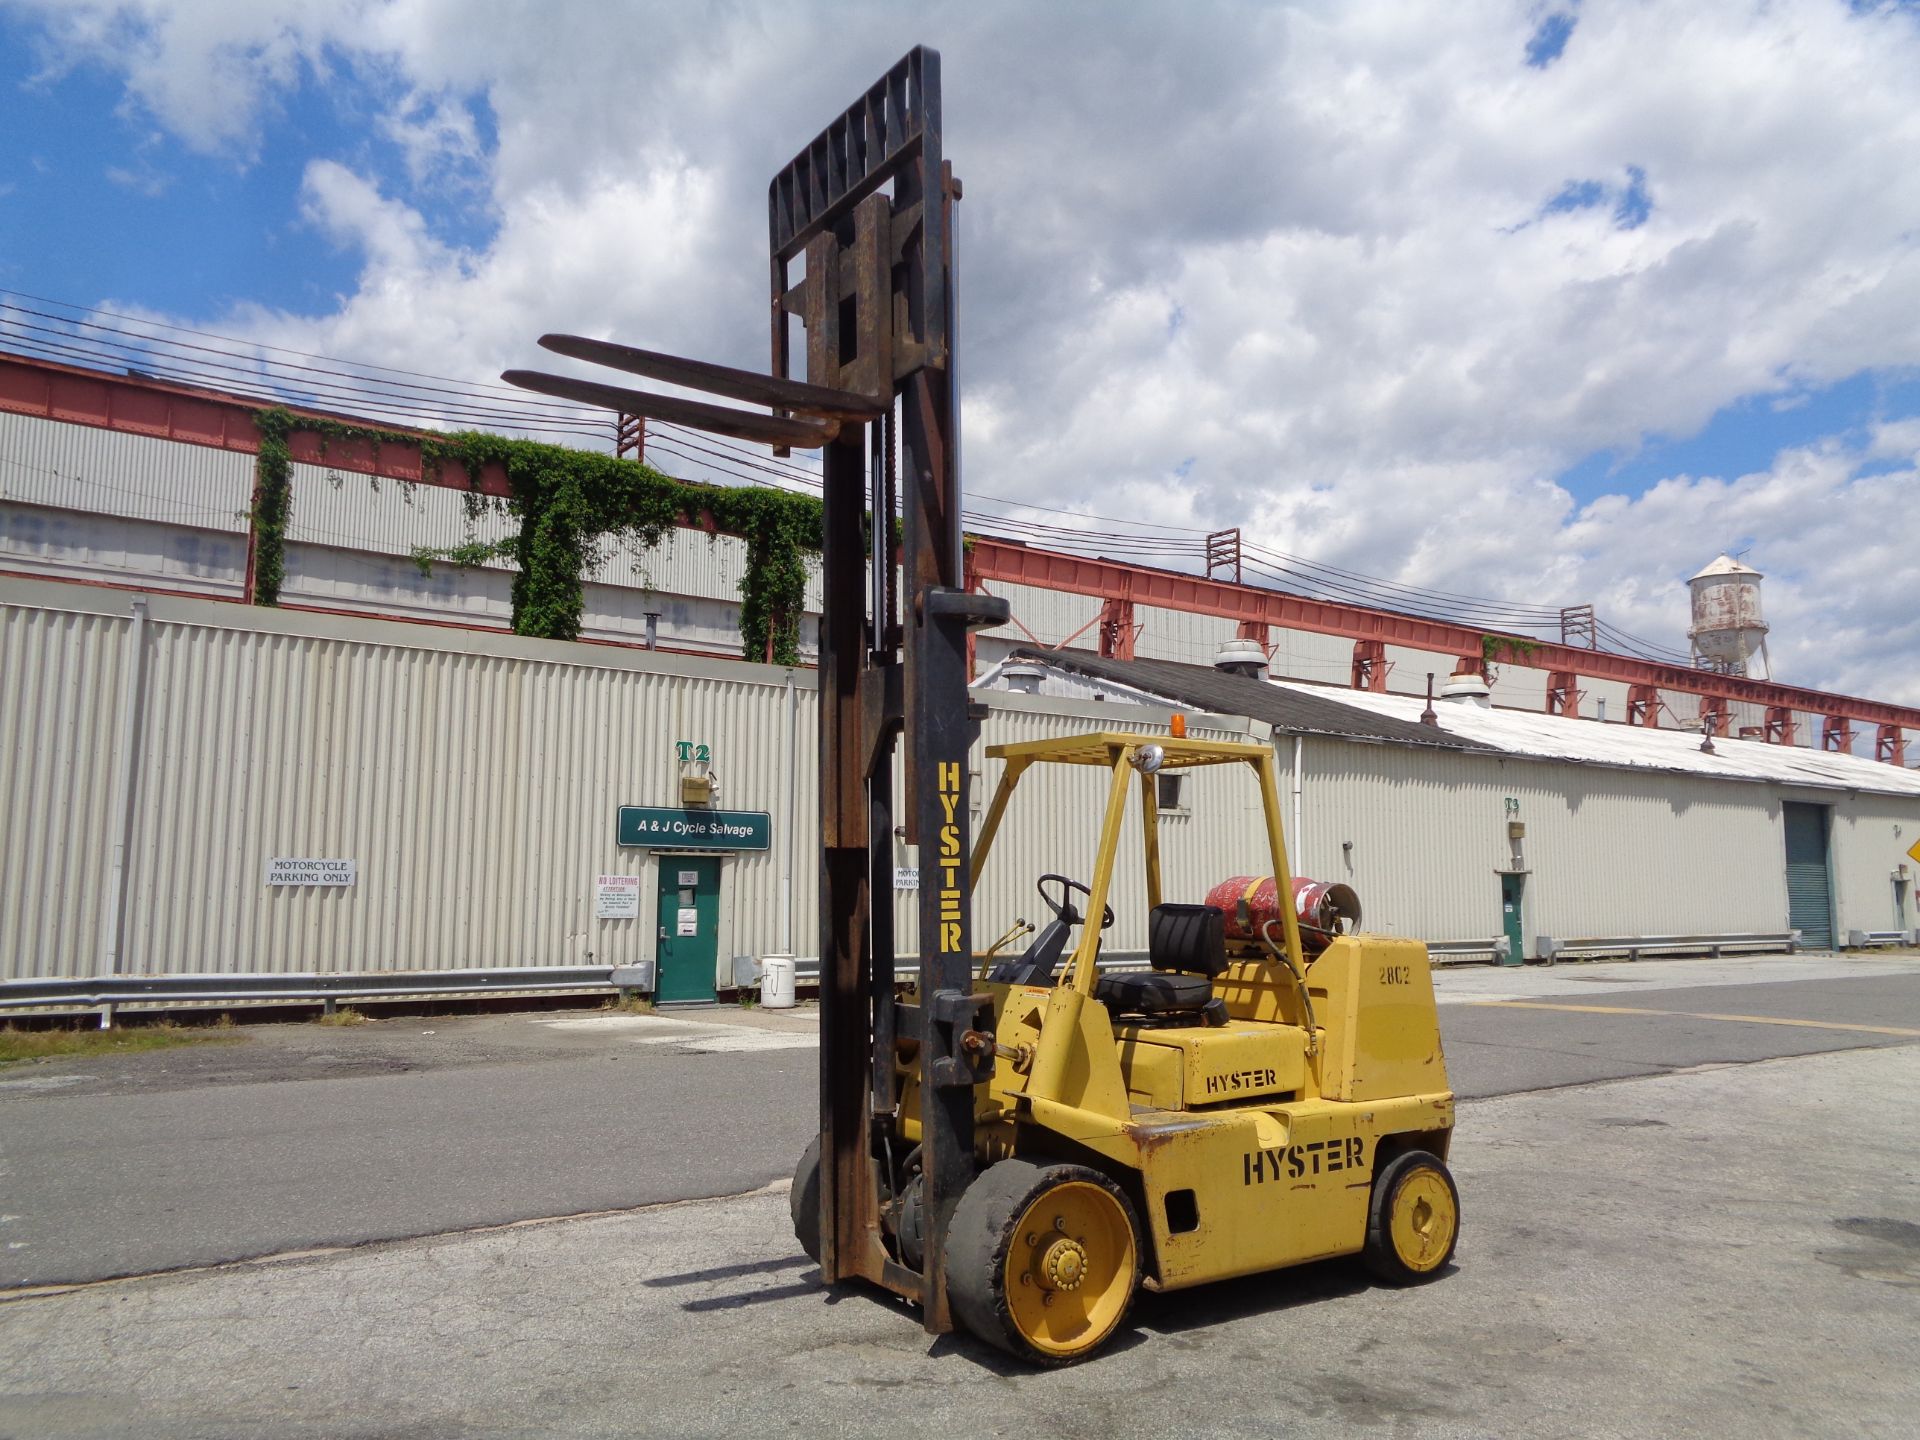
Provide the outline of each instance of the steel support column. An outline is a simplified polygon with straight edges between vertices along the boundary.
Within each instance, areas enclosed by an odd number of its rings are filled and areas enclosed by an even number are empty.
[[[1135,623],[1133,601],[1124,597],[1110,597],[1103,602],[1099,620],[1098,652],[1102,658],[1129,660],[1135,658],[1135,640],[1138,630]]]
[[[1577,677],[1572,671],[1549,671],[1546,698],[1547,713],[1557,715],[1578,716],[1582,693],[1577,686]]]
[[[1882,723],[1877,729],[1875,747],[1875,758],[1882,762],[1904,767],[1906,763],[1906,744],[1902,726]]]
[[[1387,660],[1385,642],[1378,640],[1356,640],[1353,646],[1351,677],[1351,689],[1385,693],[1392,662]]]

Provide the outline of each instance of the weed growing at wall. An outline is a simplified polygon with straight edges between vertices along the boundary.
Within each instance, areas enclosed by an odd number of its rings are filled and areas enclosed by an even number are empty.
[[[259,539],[256,593],[259,604],[276,603],[283,571],[284,530],[290,508],[288,436],[296,430],[319,434],[323,456],[329,440],[420,445],[425,477],[438,478],[448,463],[461,465],[468,477],[467,514],[505,513],[518,521],[516,533],[504,539],[413,552],[424,573],[437,561],[467,566],[508,558],[514,563],[513,616],[515,633],[541,638],[577,640],[584,611],[583,582],[618,542],[653,548],[679,523],[709,521],[718,531],[738,535],[747,545],[747,568],[740,584],[742,651],[745,658],[796,665],[809,561],[821,545],[821,505],[811,497],[756,487],[726,488],[685,483],[631,460],[479,432],[425,438],[301,416],[276,408],[258,416],[261,444],[253,527]],[[506,498],[484,497],[478,489],[481,474],[490,463],[502,467],[510,493]]]
[[[1503,659],[1510,663],[1527,664],[1540,647],[1539,642],[1519,637],[1494,634],[1483,635],[1481,651],[1483,662],[1489,665]]]
[[[289,436],[296,424],[293,414],[280,406],[258,412],[255,419],[260,438],[255,470],[256,483],[249,521],[254,536],[255,552],[253,603],[263,606],[276,606],[284,578],[284,538],[291,509]]]

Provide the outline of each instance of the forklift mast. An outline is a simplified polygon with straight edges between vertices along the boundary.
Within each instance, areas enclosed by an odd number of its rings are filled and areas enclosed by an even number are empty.
[[[968,696],[967,631],[1006,620],[1005,601],[967,593],[963,585],[953,222],[960,186],[942,155],[939,55],[915,48],[778,174],[769,189],[773,371],[789,377],[788,315],[799,312],[806,326],[806,382],[887,399],[863,454],[860,429],[844,429],[824,447],[823,615],[820,634],[821,934],[821,1267],[828,1282],[859,1276],[920,1301],[929,1330],[951,1329],[943,1281],[944,1222],[974,1173],[973,1086],[991,1074],[993,1054],[964,1046],[967,1031],[992,1028],[990,1001],[971,995],[969,750],[977,725]],[[927,1244],[916,1275],[882,1246],[875,1150],[896,1109],[896,1038],[917,1040],[924,1108],[921,1168]],[[917,1007],[898,1006],[892,872],[896,823],[919,852]],[[904,761],[905,815],[894,816],[895,767]],[[796,258],[805,265],[799,286],[787,279]],[[891,561],[897,511],[901,567]]]
[[[771,376],[583,337],[545,335],[542,345],[561,354],[760,406],[771,414],[520,369],[503,378],[539,392],[789,449],[823,449],[823,610],[819,633],[821,1118],[820,1268],[829,1283],[860,1276],[920,1303],[930,1332],[953,1328],[944,1283],[944,1240],[951,1211],[974,1174],[974,1086],[993,1074],[992,1001],[972,993],[969,754],[980,716],[968,703],[968,631],[1007,620],[1005,600],[966,592],[963,577],[953,212],[962,191],[942,153],[940,56],[920,46],[898,62],[776,174],[769,188]],[[882,1243],[880,1161],[899,1101],[895,1055],[916,1049],[920,1068],[923,1252],[916,1271]],[[899,833],[919,849],[917,1004],[897,1002],[892,844]],[[805,325],[804,379],[794,374],[789,317]],[[897,770],[906,813],[894,816]]]

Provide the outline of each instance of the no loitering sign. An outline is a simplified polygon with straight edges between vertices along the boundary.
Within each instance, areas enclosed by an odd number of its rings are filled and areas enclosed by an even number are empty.
[[[637,876],[603,874],[598,877],[595,888],[595,916],[599,919],[636,919],[640,917],[641,877]]]
[[[269,886],[353,886],[357,878],[357,860],[348,859],[271,858],[267,861],[265,883]]]

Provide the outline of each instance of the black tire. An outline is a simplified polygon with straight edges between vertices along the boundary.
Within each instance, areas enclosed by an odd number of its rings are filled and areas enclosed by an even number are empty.
[[[1142,1245],[1138,1220],[1124,1192],[1108,1177],[1086,1166],[1037,1164],[1008,1158],[977,1176],[956,1205],[946,1236],[945,1265],[948,1297],[955,1317],[974,1336],[1032,1364],[1053,1367],[1076,1363],[1093,1355],[1124,1322],[1140,1283]],[[1055,1192],[1073,1196],[1084,1213],[1090,1200],[1097,1215],[1092,1229],[1111,1219],[1110,1233],[1124,1227],[1125,1253],[1115,1247],[1116,1234],[1095,1238],[1092,1248],[1101,1252],[1097,1263],[1087,1262],[1088,1294],[1083,1298],[1076,1283],[1061,1312],[1084,1318],[1084,1330],[1064,1336],[1052,1349],[1028,1336],[1009,1297],[1009,1255],[1019,1244],[1022,1224],[1036,1204]],[[1019,1303],[1031,1320],[1032,1296],[1052,1287],[1043,1284]],[[1087,1192],[1089,1185],[1104,1193],[1113,1208],[1109,1209]],[[1087,1246],[1087,1236],[1076,1236],[1078,1245]]]
[[[795,1235],[805,1252],[817,1265],[820,1261],[821,1239],[821,1211],[820,1192],[821,1144],[817,1135],[806,1149],[796,1169],[789,1197],[791,1218]]]
[[[1370,1272],[1386,1283],[1402,1286],[1424,1283],[1445,1272],[1456,1248],[1460,1225],[1460,1208],[1457,1188],[1444,1162],[1429,1152],[1413,1149],[1395,1157],[1374,1177],[1363,1260]],[[1397,1233],[1393,1222],[1397,1216],[1407,1222]],[[1418,1208],[1425,1205],[1424,1220]]]

